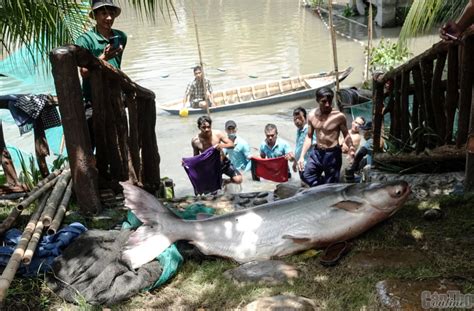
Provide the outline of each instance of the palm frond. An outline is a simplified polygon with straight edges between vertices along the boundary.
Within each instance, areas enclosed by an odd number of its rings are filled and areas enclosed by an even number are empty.
[[[414,0],[409,12],[406,18],[400,33],[399,42],[403,45],[411,38],[427,33],[433,30],[433,28],[439,26],[440,24],[449,20],[453,20],[458,17],[469,0],[453,0],[449,1],[439,0]]]

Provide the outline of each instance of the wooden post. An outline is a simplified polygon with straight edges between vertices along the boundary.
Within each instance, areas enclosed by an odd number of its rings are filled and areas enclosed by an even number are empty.
[[[0,120],[0,150],[1,164],[6,178],[6,182],[8,186],[16,186],[20,185],[16,171],[12,161],[11,156],[7,148],[5,143],[3,129],[2,120]]]
[[[160,186],[160,170],[159,166],[160,162],[160,157],[158,149],[155,130],[156,120],[156,107],[154,99],[148,99],[143,101],[143,104],[138,106],[139,108],[139,122],[144,124],[142,131],[142,149],[143,183],[144,185],[149,191],[154,192],[158,191]]]
[[[421,67],[418,65],[413,68],[412,72],[414,84],[415,93],[415,97],[417,100],[417,107],[418,115],[417,113],[418,119],[416,128],[414,125],[415,129],[423,125],[426,119],[425,118],[426,113],[424,109],[425,106],[424,103],[423,80],[422,82]],[[417,140],[415,148],[417,153],[419,153],[425,149],[425,140],[423,136],[419,136]]]
[[[456,145],[460,147],[466,142],[469,131],[469,124],[472,100],[472,87],[474,79],[474,52],[474,36],[466,38],[463,48],[463,57],[461,66],[462,74],[461,72],[460,91],[459,112],[458,131],[456,141]]]
[[[336,84],[336,94],[339,94],[340,84],[339,86],[339,81],[338,60],[337,52],[336,39],[336,35],[333,22],[333,9],[332,0],[328,0],[329,16],[329,22],[331,33],[332,48],[333,54],[334,65]]]
[[[458,89],[459,81],[459,51],[458,46],[454,44],[450,46],[448,54],[448,64],[447,85],[446,108],[446,134],[444,139],[446,144],[451,144],[453,140],[453,130],[455,114],[458,105],[459,95]]]
[[[43,178],[47,177],[50,173],[46,162],[46,158],[50,153],[49,147],[47,141],[43,123],[41,118],[39,116],[34,122],[34,131],[35,151],[37,163],[40,171]]]
[[[128,168],[128,159],[129,153],[127,141],[128,139],[128,126],[127,117],[124,104],[122,98],[122,92],[120,86],[109,83],[110,87],[110,93],[111,105],[114,115],[115,122],[117,143],[118,149],[118,153],[120,161],[120,169],[117,173],[119,181],[124,181],[128,180],[129,175]]]
[[[401,74],[400,74],[395,77],[394,88],[395,95],[394,96],[394,106],[392,112],[394,116],[393,121],[393,125],[392,123],[390,127],[391,133],[395,138],[400,139],[401,139],[401,85],[402,83]]]
[[[202,56],[199,38],[199,34],[195,15],[194,4],[194,0],[191,1],[193,19],[195,31],[198,50],[200,66],[201,66],[202,76],[202,85],[204,92],[204,98],[206,102],[206,112],[209,117],[210,115],[209,104],[209,99],[207,95],[207,90],[205,80],[206,75],[205,74],[204,68],[204,64],[202,60]]]
[[[384,82],[377,81],[377,76],[374,76],[373,85],[373,102],[375,103],[373,107],[373,117],[374,121],[373,126],[373,145],[374,151],[373,149],[374,154],[380,152],[381,152],[381,143],[380,145],[381,138],[382,122],[383,118],[384,98]]]
[[[139,179],[140,173],[140,161],[138,127],[138,108],[137,106],[136,93],[130,94],[126,94],[126,105],[128,108],[129,135],[128,139],[129,155],[129,180],[135,184],[137,184]]]
[[[401,89],[400,112],[401,116],[400,129],[400,138],[404,144],[409,144],[410,134],[409,128],[410,126],[409,121],[410,117],[409,108],[409,93],[410,71],[406,70],[401,73]]]
[[[92,152],[91,145],[84,112],[84,107],[82,99],[82,93],[78,73],[76,60],[72,52],[66,47],[55,48],[50,54],[50,57],[58,100],[63,123],[64,132],[66,137],[66,145],[70,162],[73,183],[78,205],[82,212],[89,213],[96,213],[101,210],[101,206],[98,188],[98,174],[95,164],[95,159]]]
[[[466,148],[467,149],[466,156],[466,163],[464,189],[466,193],[470,192],[474,192],[474,105],[471,101],[470,117],[470,121],[469,132]]]
[[[439,145],[446,135],[446,119],[445,114],[444,103],[442,100],[443,97],[442,82],[441,80],[447,57],[447,53],[439,53],[436,62],[436,64],[432,80],[432,86],[431,90],[432,94],[431,99],[431,105],[433,113],[433,117],[435,122],[435,126],[433,129],[437,134],[441,138],[438,140],[436,145]]]

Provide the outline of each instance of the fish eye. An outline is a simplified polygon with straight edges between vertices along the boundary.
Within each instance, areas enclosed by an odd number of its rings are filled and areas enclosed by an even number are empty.
[[[395,194],[398,198],[399,195],[400,197],[402,193],[401,189],[397,189],[395,192]]]

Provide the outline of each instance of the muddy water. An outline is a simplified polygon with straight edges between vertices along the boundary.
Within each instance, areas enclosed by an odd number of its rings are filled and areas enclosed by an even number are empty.
[[[129,37],[121,69],[135,81],[155,92],[157,104],[183,97],[186,86],[193,77],[191,68],[199,63],[196,34],[191,3],[195,3],[194,12],[205,71],[215,89],[245,85],[286,76],[328,71],[333,68],[330,34],[322,20],[310,10],[300,6],[298,1],[282,0],[238,0],[214,0],[192,1],[174,1],[177,17],[164,18],[158,14],[155,23],[146,21],[128,7],[122,3],[122,15],[116,20],[115,27],[126,32]],[[181,157],[192,155],[191,139],[197,132],[196,117],[180,118],[158,111],[156,129],[161,157],[161,174],[175,179],[177,195],[192,194],[192,188],[181,166]],[[314,106],[314,101],[306,100],[241,111],[216,113],[212,115],[215,129],[222,129],[226,120],[232,119],[237,122],[239,134],[249,142],[255,153],[264,137],[263,128],[266,123],[275,123],[278,127],[280,136],[287,140],[294,146],[295,129],[292,122],[291,113],[293,108],[300,105],[308,108]],[[365,48],[356,40],[366,41],[366,28],[335,18],[336,28],[352,37],[356,41],[338,36],[339,68],[354,66],[354,72],[344,82],[344,86],[360,83],[365,62],[363,53]],[[247,174],[242,190],[251,191],[274,186],[272,184],[250,182]],[[380,36],[396,38],[399,32],[395,30],[375,31]],[[428,39],[414,47],[415,53],[423,50],[431,44],[434,39]],[[20,92],[18,85],[3,83],[0,94],[8,93],[9,87],[15,87],[15,92]],[[35,91],[29,86],[28,92]]]

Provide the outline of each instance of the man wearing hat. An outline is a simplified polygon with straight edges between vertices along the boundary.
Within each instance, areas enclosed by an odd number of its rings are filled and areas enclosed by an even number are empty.
[[[119,16],[121,12],[121,8],[111,0],[101,0],[103,1],[91,0],[91,11],[88,16],[96,21],[96,25],[90,30],[82,34],[76,41],[77,45],[90,51],[94,56],[106,61],[116,68],[120,70],[123,52],[127,42],[127,37],[125,33],[119,30],[112,28],[115,18]],[[80,72],[83,79],[83,94],[86,112],[86,116],[91,134],[92,144],[94,146],[92,131],[92,122],[91,87],[89,79],[89,73],[87,68],[81,68]]]
[[[244,139],[237,135],[237,126],[234,120],[228,120],[225,124],[225,130],[229,139],[234,142],[234,147],[224,149],[225,153],[235,168],[241,171],[248,171],[251,165],[250,156],[250,147],[248,143]]]

